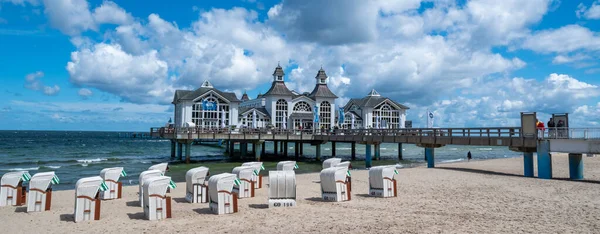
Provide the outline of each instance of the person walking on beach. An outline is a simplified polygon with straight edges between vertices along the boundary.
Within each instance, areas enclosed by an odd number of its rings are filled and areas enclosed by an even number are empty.
[[[469,151],[467,155],[467,158],[469,162],[472,158],[472,155],[470,151]]]

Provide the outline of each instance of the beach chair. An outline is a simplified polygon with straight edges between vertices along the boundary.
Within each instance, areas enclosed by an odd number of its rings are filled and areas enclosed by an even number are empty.
[[[253,167],[244,166],[235,167],[232,171],[232,174],[235,174],[240,182],[239,184],[236,183],[233,188],[233,192],[238,194],[238,198],[247,198],[254,197],[255,189],[254,185],[254,181],[252,181],[255,171]]]
[[[139,177],[139,191],[138,193],[139,197],[140,207],[144,207],[144,198],[143,193],[144,195],[144,191],[143,187],[147,180],[154,177],[158,177],[162,175],[162,172],[158,170],[149,170],[141,173]]]
[[[108,190],[102,191],[100,196],[102,200],[107,200],[118,199],[122,198],[122,183],[118,179],[123,175],[124,171],[123,167],[115,167],[113,168],[106,168],[100,171],[100,176],[105,182],[108,187]]]
[[[346,168],[347,172],[346,182],[348,183],[348,189],[351,193],[352,189],[352,187],[351,176],[350,169],[352,169],[351,162],[349,161],[344,161],[346,162],[341,162],[335,165],[334,167],[339,167]]]
[[[321,187],[323,200],[328,201],[334,201],[338,202],[351,200],[349,185],[346,180],[348,171],[345,167],[333,167],[331,168],[323,169],[320,174]]]
[[[166,176],[160,176],[154,177],[148,179],[144,185],[144,212],[146,219],[151,220],[159,220],[169,218],[171,218],[171,197],[165,195],[168,189],[171,182],[171,178]]]
[[[78,180],[75,186],[75,200],[74,221],[78,222],[90,220],[100,220],[101,203],[100,196],[100,187],[103,183],[103,179],[98,176],[91,177],[83,178]],[[106,191],[109,189],[107,184],[105,184]]]
[[[253,176],[254,186],[255,189],[259,189],[262,188],[263,179],[261,174],[260,173],[263,169],[264,171],[264,167],[262,162],[245,162],[247,163],[243,163],[242,166],[248,166],[252,167],[257,171],[256,175]]]
[[[294,171],[269,171],[269,208],[292,207],[296,207],[296,180]]]
[[[397,173],[396,167],[392,165],[387,166],[377,166],[369,168],[369,193],[371,196],[386,197],[397,197],[397,182],[394,177]]]
[[[322,164],[323,169],[329,168],[334,166],[340,163],[342,159],[340,158],[330,158],[325,160],[324,160]]]
[[[190,203],[208,203],[208,186],[206,183],[206,179],[209,175],[209,168],[205,167],[198,167],[189,170],[186,174],[186,195],[185,199]]]
[[[164,176],[165,174],[168,170],[168,163],[159,163],[161,164],[157,164],[150,167],[149,168],[148,170],[157,170],[161,171]]]
[[[50,210],[51,206],[52,195],[52,191],[51,184],[57,184],[59,181],[54,172],[44,172],[42,173],[38,173],[32,176],[29,185],[27,201],[27,212],[37,212]]]
[[[297,169],[297,165],[295,161],[282,161],[277,164],[277,171],[281,171],[292,170]]]
[[[224,214],[234,213],[238,212],[237,194],[233,192],[233,187],[237,179],[235,174],[225,173],[220,174],[216,175],[210,177],[208,182],[209,186],[209,206],[210,210],[219,215]]]
[[[4,174],[0,180],[0,207],[9,205],[14,206],[20,206],[26,203],[27,190],[23,183],[23,182],[28,181],[31,177],[27,171],[20,171],[18,172],[11,172]]]

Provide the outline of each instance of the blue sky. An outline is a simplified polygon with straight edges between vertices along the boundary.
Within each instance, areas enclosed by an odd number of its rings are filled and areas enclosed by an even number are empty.
[[[495,1],[491,0],[375,1],[334,0],[325,2],[313,0],[265,1],[258,0],[226,1],[131,1],[41,0],[0,0],[0,79],[2,83],[0,110],[0,129],[79,130],[144,130],[164,124],[172,114],[170,102],[174,89],[196,89],[203,80],[210,80],[217,88],[235,92],[240,96],[245,90],[253,97],[269,88],[273,68],[280,62],[285,69],[287,86],[302,92],[312,90],[317,70],[322,66],[330,77],[329,86],[340,98],[339,105],[351,98],[363,97],[371,88],[412,108],[407,116],[417,126],[423,126],[425,109],[434,110],[437,127],[483,126],[519,126],[518,113],[522,111],[537,111],[541,119],[547,119],[550,113],[570,112],[573,126],[597,126],[600,122],[599,58],[600,54],[600,1],[517,0]]]

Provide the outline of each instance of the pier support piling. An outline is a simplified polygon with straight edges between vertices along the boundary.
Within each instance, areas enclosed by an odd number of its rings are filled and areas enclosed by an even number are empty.
[[[284,151],[284,147],[285,143],[282,141],[280,141],[280,151],[278,152],[283,153]]]
[[[189,164],[191,159],[191,149],[192,143],[190,142],[186,142],[186,148],[185,146],[186,150],[185,155],[186,164]]]
[[[352,142],[351,145],[351,160],[354,160],[352,161],[356,160],[356,142]]]
[[[583,173],[583,165],[582,154],[579,154],[569,153],[569,171],[570,179],[575,180],[581,180],[584,178]]]
[[[374,145],[375,149],[375,155],[374,160],[380,160],[380,145],[379,143]]]
[[[398,160],[401,161],[403,160],[403,148],[402,143],[398,143]]]
[[[540,140],[537,144],[537,157],[538,173],[538,177],[544,179],[552,179],[552,156],[549,151],[549,141],[544,140]]]
[[[235,142],[231,141],[230,140],[228,145],[229,149],[229,153],[230,157],[233,157],[234,156],[234,152]]]
[[[334,157],[336,156],[336,142],[331,142],[331,156]]]
[[[179,142],[177,144],[177,156],[180,161],[184,160],[182,159],[183,155],[183,144]]]
[[[433,148],[425,148],[425,157],[427,161],[427,167],[430,168],[434,168],[435,166],[435,162],[434,157],[435,159],[435,149]]]
[[[175,159],[176,155],[176,142],[175,140],[171,140],[171,158],[172,160]]]
[[[229,152],[230,146],[229,148],[230,141],[225,141],[225,153],[228,154],[229,154]]]
[[[305,155],[303,153],[303,149],[304,143],[302,142],[300,142],[299,146],[300,144],[300,155],[301,157]]]
[[[261,148],[261,157],[264,157],[266,153],[265,154],[266,148],[266,142],[262,142],[261,146],[262,145],[260,148]]]
[[[317,144],[316,147],[316,159],[317,161],[321,161],[321,144]]]
[[[288,142],[286,141],[287,142],[282,142],[283,146],[282,145],[283,149],[283,157],[286,158],[287,158],[288,154]]]
[[[294,155],[296,162],[299,158],[299,147],[300,143],[298,142],[294,142]]]
[[[533,153],[531,152],[525,152],[523,156],[524,158],[524,176],[527,177],[534,177],[534,164]]]
[[[247,157],[247,153],[248,147],[247,143],[242,143],[241,141],[240,146],[240,154],[241,152],[240,158],[242,158]]]
[[[256,161],[261,161],[262,144],[263,143],[253,143],[254,155]]]
[[[278,154],[278,142],[276,141],[273,142],[274,148],[274,156],[276,157]]]
[[[371,146],[371,144],[366,144],[365,149],[366,150],[365,155],[365,167],[367,168],[371,168],[372,164]]]

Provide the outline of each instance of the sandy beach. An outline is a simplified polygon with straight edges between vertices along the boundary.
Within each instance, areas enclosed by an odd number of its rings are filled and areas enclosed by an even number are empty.
[[[143,209],[137,205],[137,186],[124,187],[123,199],[102,202],[101,220],[79,223],[73,223],[74,194],[72,190],[54,192],[51,212],[25,213],[25,207],[0,207],[0,217],[3,233],[60,233],[75,232],[98,233],[156,233],[160,232],[201,233],[427,233],[592,233],[600,231],[600,157],[584,158],[586,181],[568,181],[568,161],[566,155],[554,155],[554,181],[522,177],[522,158],[514,158],[444,164],[438,164],[436,169],[412,168],[399,170],[398,198],[379,198],[367,197],[368,187],[368,173],[365,169],[352,171],[352,201],[340,203],[322,202],[320,196],[319,174],[315,173],[297,175],[298,207],[282,209],[267,209],[267,188],[259,189],[255,198],[240,199],[239,213],[219,216],[210,213],[207,204],[190,204],[185,202],[184,195],[185,185],[181,182],[171,194],[173,198],[173,218],[160,221],[144,221]]]

